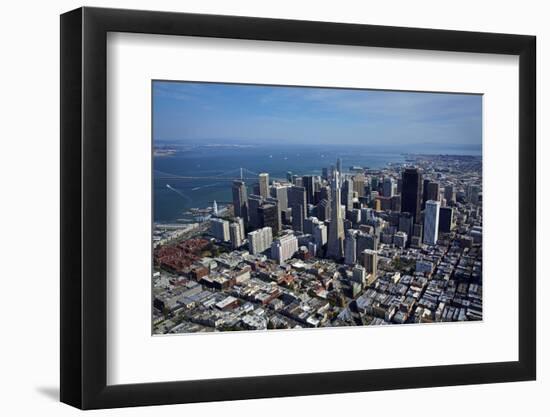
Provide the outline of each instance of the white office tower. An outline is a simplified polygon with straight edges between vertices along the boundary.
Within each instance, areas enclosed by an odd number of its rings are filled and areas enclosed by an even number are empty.
[[[245,228],[244,219],[240,217],[235,217],[234,221],[239,224],[241,239],[244,240],[246,235],[245,232]]]
[[[347,231],[345,240],[344,244],[345,250],[345,263],[348,265],[352,265],[356,263],[356,259],[357,243],[356,237],[357,231],[352,229]]]
[[[394,192],[394,182],[393,178],[389,177],[385,177],[383,181],[383,196],[386,197],[392,197]]]
[[[438,235],[439,215],[440,207],[440,201],[428,200],[426,202],[424,214],[424,236],[423,243],[430,245],[434,245],[437,243]]]
[[[298,239],[292,234],[287,234],[277,239],[272,243],[271,248],[271,256],[274,260],[280,264],[289,259],[298,251]]]
[[[233,249],[239,248],[243,243],[243,237],[241,233],[241,229],[239,223],[234,222],[236,223],[231,223],[229,227],[229,231],[231,244]]]
[[[259,184],[260,196],[265,199],[269,196],[269,174],[267,173],[260,173],[259,176]]]
[[[341,202],[341,191],[339,183],[339,173],[335,171],[332,186],[332,190],[331,195],[332,199],[331,204],[331,219],[329,227],[327,253],[327,257],[339,260],[344,256],[344,229]]]
[[[364,267],[359,265],[357,265],[353,268],[352,275],[352,281],[359,283],[362,285],[365,283],[366,276],[366,272]]]
[[[270,189],[271,197],[276,198],[278,202],[279,206],[282,211],[286,210],[289,206],[288,201],[288,195],[289,185],[283,185],[278,183],[273,185],[272,185]]]
[[[271,245],[273,240],[272,235],[272,231],[271,227],[265,227],[248,233],[248,238],[249,250],[251,254],[255,255],[263,252],[268,249]]]
[[[373,279],[376,277],[377,271],[377,260],[378,262],[377,255],[378,255],[376,251],[368,249],[367,249],[363,251],[363,264],[366,270],[366,273],[372,275]]]
[[[354,187],[353,180],[352,178],[348,178],[343,181],[342,182],[342,204],[344,204],[345,205],[347,210],[352,210],[353,208],[354,192]]]
[[[230,239],[229,222],[222,219],[215,218],[211,220],[210,232],[217,240],[224,241],[229,241]]]
[[[313,241],[316,246],[316,251],[315,255],[319,255],[327,242],[327,226],[322,222],[314,225],[312,234],[313,238]]]

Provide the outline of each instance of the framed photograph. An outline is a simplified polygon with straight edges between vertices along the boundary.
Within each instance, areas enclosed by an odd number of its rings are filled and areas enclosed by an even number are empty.
[[[61,15],[61,401],[83,409],[182,403],[533,380],[536,376],[535,36],[224,16],[93,8],[81,8]]]

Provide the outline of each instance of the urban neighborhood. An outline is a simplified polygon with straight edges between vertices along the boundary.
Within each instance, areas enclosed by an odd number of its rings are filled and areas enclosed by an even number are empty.
[[[232,201],[214,201],[207,207],[196,207],[195,221],[183,223],[153,223],[152,334],[174,334],[225,331],[287,329],[472,321],[482,320],[482,161],[479,155],[407,154],[404,163],[389,163],[382,168],[346,165],[344,160],[335,157],[333,164],[318,167],[322,175],[298,175],[289,171],[284,178],[276,178],[268,172],[259,172],[252,181],[240,171],[227,185],[231,190]]]

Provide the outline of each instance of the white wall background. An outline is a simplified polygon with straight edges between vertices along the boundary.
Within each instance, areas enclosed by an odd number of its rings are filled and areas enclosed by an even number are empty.
[[[4,415],[75,415],[78,411],[58,402],[59,274],[59,14],[82,5],[79,1],[61,0],[54,2],[7,2],[2,6],[1,41],[0,139],[3,145],[0,155],[1,201],[0,205],[1,293],[0,309],[2,340],[0,347],[0,409]],[[543,194],[545,180],[550,182],[550,167],[541,165],[550,157],[550,146],[542,140],[548,135],[548,121],[543,119],[550,94],[550,83],[544,73],[550,74],[550,29],[545,2],[532,0],[516,1],[485,1],[465,0],[455,3],[436,1],[316,1],[280,0],[276,1],[232,0],[147,1],[143,0],[99,1],[88,0],[85,5],[96,6],[334,21],[387,25],[531,34],[538,36],[538,179],[539,237],[550,234],[550,221],[539,213],[550,204],[548,194]],[[550,404],[548,398],[550,371],[549,361],[550,327],[545,320],[544,296],[550,292],[550,285],[544,271],[539,267],[538,304],[538,381],[534,382],[292,398],[99,411],[96,415],[152,415],[162,412],[165,416],[197,413],[203,416],[283,415],[314,414],[320,416],[353,414],[390,415],[424,415],[434,413],[451,416],[476,415],[548,415]],[[538,258],[543,259],[550,247],[539,238]]]

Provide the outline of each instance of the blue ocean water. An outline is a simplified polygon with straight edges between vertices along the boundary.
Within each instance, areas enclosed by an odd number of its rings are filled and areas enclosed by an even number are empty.
[[[372,168],[381,168],[390,163],[402,163],[406,160],[403,152],[411,152],[411,150],[388,149],[384,150],[380,148],[375,149],[358,146],[321,145],[316,147],[285,144],[281,146],[274,145],[243,147],[230,147],[198,146],[177,152],[171,155],[154,157],[154,179],[153,184],[154,218],[155,222],[174,222],[185,217],[184,213],[191,208],[203,208],[211,206],[214,199],[219,203],[230,202],[232,197],[231,190],[232,179],[238,179],[240,167],[256,173],[263,172],[269,173],[271,179],[284,178],[288,170],[298,175],[320,175],[323,167],[328,167],[336,163],[336,159],[340,157],[345,172],[352,166],[360,166]],[[472,154],[469,150],[459,151],[455,150],[438,150],[437,153]],[[210,177],[205,179],[171,179],[172,176]],[[258,181],[246,180],[249,186]],[[245,172],[245,177],[254,177],[249,172]],[[426,150],[422,151],[428,153],[434,153]]]

